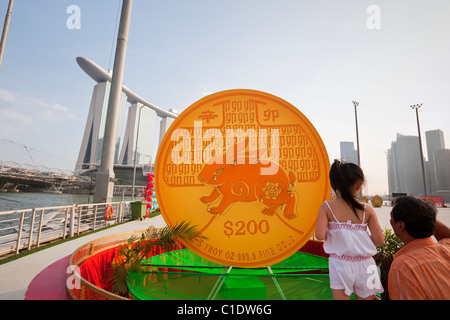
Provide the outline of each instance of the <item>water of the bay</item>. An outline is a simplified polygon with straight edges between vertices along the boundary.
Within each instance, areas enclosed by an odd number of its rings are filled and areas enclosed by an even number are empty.
[[[0,193],[0,212],[16,210],[60,206],[66,206],[74,204],[87,204],[93,202],[93,195],[83,194],[59,194],[47,193],[9,192]],[[123,196],[114,197],[113,201],[121,201]],[[131,197],[124,196],[123,201],[131,201]],[[135,199],[137,200],[141,200],[141,196]]]
[[[11,193],[0,193],[0,212],[16,210],[48,207],[57,206],[63,206],[75,204],[85,204],[93,202],[93,195],[81,194],[63,194],[41,193],[27,193],[23,192],[17,193]],[[391,228],[389,220],[392,207],[388,206],[384,206],[381,208],[375,208],[381,228]],[[438,208],[438,214],[437,218],[450,227],[450,208]],[[123,201],[131,201],[131,196],[124,196]],[[113,201],[120,201],[122,200],[122,196],[116,196]],[[138,196],[134,200],[142,200],[142,197]]]

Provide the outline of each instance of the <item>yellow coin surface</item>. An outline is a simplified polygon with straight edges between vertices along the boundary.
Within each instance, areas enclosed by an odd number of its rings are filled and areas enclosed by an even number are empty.
[[[184,243],[192,251],[209,260],[225,265],[249,268],[266,267],[286,259],[300,249],[314,233],[319,206],[330,197],[328,174],[330,165],[327,153],[321,138],[309,120],[295,107],[282,99],[268,93],[245,89],[238,89],[219,92],[205,97],[190,106],[176,118],[164,137],[157,155],[155,171],[156,192],[159,206],[167,225],[174,225],[185,220],[196,226],[206,238]]]

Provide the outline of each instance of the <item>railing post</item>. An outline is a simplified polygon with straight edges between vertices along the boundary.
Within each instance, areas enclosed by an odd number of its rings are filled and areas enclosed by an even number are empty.
[[[29,235],[28,250],[30,250],[32,245],[32,241],[34,225],[35,215],[36,209],[34,208],[33,207],[31,219],[31,223],[30,228]]]
[[[37,242],[36,247],[39,247],[40,243],[41,234],[42,230],[44,215],[44,209],[41,210],[41,211],[39,227],[37,239]]]
[[[67,235],[67,231],[68,217],[69,207],[67,207],[66,210],[64,222],[63,239],[65,239]]]
[[[22,232],[25,216],[25,211],[23,211],[21,217],[20,223],[19,226],[17,242],[16,250],[15,254],[17,255],[19,253],[20,247],[21,238]]]
[[[105,223],[105,227],[107,227],[108,220],[106,219],[106,215],[105,217],[105,221],[104,219]],[[106,212],[106,209],[108,205],[108,203],[105,203],[105,208],[104,212]]]
[[[79,207],[78,214],[78,219],[77,234],[78,235],[80,234],[81,220],[82,211],[82,207]]]
[[[75,229],[75,204],[73,204],[71,209],[70,220],[69,233],[69,237],[74,237]]]
[[[123,201],[121,201],[119,205],[119,223],[123,222]]]
[[[96,206],[95,205],[94,214],[94,219],[93,226],[93,230],[95,230],[96,226],[97,215],[97,211],[98,207]]]

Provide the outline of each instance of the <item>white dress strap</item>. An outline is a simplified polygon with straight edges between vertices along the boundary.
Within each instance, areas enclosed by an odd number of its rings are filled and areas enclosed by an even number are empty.
[[[365,202],[364,204],[364,210],[363,215],[362,224],[364,224],[365,218],[366,204]]]
[[[336,218],[332,210],[327,201],[325,201],[326,204],[330,210],[333,216],[337,223],[338,222],[339,223],[338,219]]]

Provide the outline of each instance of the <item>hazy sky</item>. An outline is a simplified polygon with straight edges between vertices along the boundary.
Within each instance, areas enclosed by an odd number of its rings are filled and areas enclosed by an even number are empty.
[[[450,145],[450,2],[446,0],[225,0],[168,0],[162,1],[134,0],[124,79],[125,85],[156,105],[166,109],[175,108],[181,111],[207,94],[228,89],[244,88],[260,90],[279,96],[297,107],[315,126],[326,146],[330,160],[340,157],[339,141],[356,141],[353,99],[359,102],[358,115],[361,150],[361,163],[367,177],[367,193],[388,192],[386,153],[398,132],[405,135],[417,135],[416,116],[410,105],[423,103],[420,114],[424,151],[426,157],[425,131],[437,129],[444,131],[447,149]],[[76,162],[87,117],[94,81],[79,68],[75,60],[78,55],[88,58],[106,69],[112,69],[120,0],[43,0],[37,1],[15,0],[0,78],[0,138],[5,138]],[[80,8],[80,28],[71,29],[66,25],[72,14],[66,11],[71,4]],[[5,17],[8,1],[0,3],[0,18]]]

